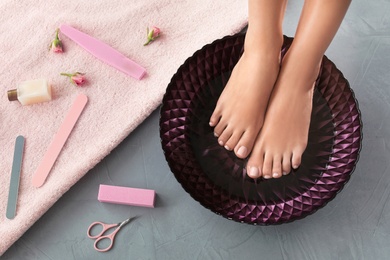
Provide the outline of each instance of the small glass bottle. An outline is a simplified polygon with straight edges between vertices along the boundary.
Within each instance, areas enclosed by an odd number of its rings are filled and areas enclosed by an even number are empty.
[[[20,83],[16,89],[9,90],[7,93],[9,101],[13,101],[17,100],[23,105],[28,105],[52,100],[51,93],[51,87],[45,79],[37,79],[35,80],[31,80]]]

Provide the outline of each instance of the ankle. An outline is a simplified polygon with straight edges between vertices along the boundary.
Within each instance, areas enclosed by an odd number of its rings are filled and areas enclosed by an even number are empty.
[[[312,73],[318,75],[321,66],[323,55],[324,54],[315,53],[311,52],[307,49],[292,45],[286,55],[286,60],[290,59],[291,60],[296,61],[302,65],[299,65],[307,68],[311,68]]]
[[[275,45],[270,46],[263,43],[261,43],[257,45],[245,46],[242,58],[249,60],[251,60],[257,63],[259,62],[268,64],[270,66],[274,65],[278,67],[280,67],[281,61],[281,50],[279,47],[275,47]]]
[[[272,57],[279,56],[283,43],[283,35],[280,33],[264,34],[248,29],[245,39],[244,48],[245,51],[254,54],[261,54],[262,56],[266,55]]]
[[[294,52],[294,50],[288,51],[288,52],[283,59],[282,64],[282,66],[287,66],[297,71],[305,72],[304,76],[305,75],[312,77],[315,81],[320,71],[322,59],[318,59],[308,55],[306,53],[302,52]],[[309,81],[312,78],[308,78]]]

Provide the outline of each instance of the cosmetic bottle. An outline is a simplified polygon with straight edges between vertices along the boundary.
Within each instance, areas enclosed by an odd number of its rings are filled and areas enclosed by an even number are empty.
[[[12,89],[7,92],[9,101],[13,101],[17,100],[23,105],[28,105],[52,100],[51,93],[51,87],[45,79],[35,79],[37,80],[32,80],[21,82],[16,89]]]

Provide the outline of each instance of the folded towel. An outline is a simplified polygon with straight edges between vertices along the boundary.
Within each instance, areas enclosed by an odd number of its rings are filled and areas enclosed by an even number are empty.
[[[234,34],[245,26],[247,18],[247,1],[237,0],[211,1],[207,0],[188,1],[184,0],[102,0],[98,1],[56,0],[46,1],[42,0],[26,1],[2,0],[0,4],[0,48],[1,54],[0,65],[0,121],[1,125],[0,140],[0,168],[2,172],[0,176],[0,256],[73,185],[86,173],[108,154],[159,105],[170,79],[184,60],[204,45],[228,34]],[[55,31],[63,22],[103,41],[146,68],[147,74],[140,82],[101,62],[69,39],[61,35],[65,52],[61,54],[49,52],[49,46],[55,35]],[[52,139],[79,92],[89,96],[89,102],[62,150],[44,185],[39,188],[34,188],[31,183],[32,177]],[[7,90],[15,88],[19,82],[45,77],[53,86],[53,101],[26,106],[21,106],[17,101],[9,102],[6,94]],[[15,139],[19,134],[26,138],[16,216],[12,221],[5,217]],[[60,76],[60,72],[77,72],[86,73],[87,83],[83,88],[72,85],[66,77]],[[161,37],[147,46],[142,46],[146,39],[146,28],[155,25],[163,31]]]

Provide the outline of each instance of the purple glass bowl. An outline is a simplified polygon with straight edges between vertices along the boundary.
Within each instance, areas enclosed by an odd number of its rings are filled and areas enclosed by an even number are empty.
[[[203,206],[222,216],[236,221],[260,225],[280,224],[300,219],[313,213],[335,197],[349,179],[357,162],[362,140],[360,112],[352,90],[343,75],[329,59],[324,56],[319,80],[314,92],[313,107],[308,144],[302,159],[302,165],[288,175],[280,178],[267,180],[261,179],[254,180],[247,177],[245,168],[246,160],[239,159],[232,153],[219,146],[208,123],[217,101],[230,76],[232,70],[242,53],[244,40],[244,34],[225,37],[205,46],[185,61],[172,78],[163,100],[160,121],[160,135],[165,156],[171,170],[184,189]],[[292,38],[285,37],[282,51],[283,55],[292,43]]]

